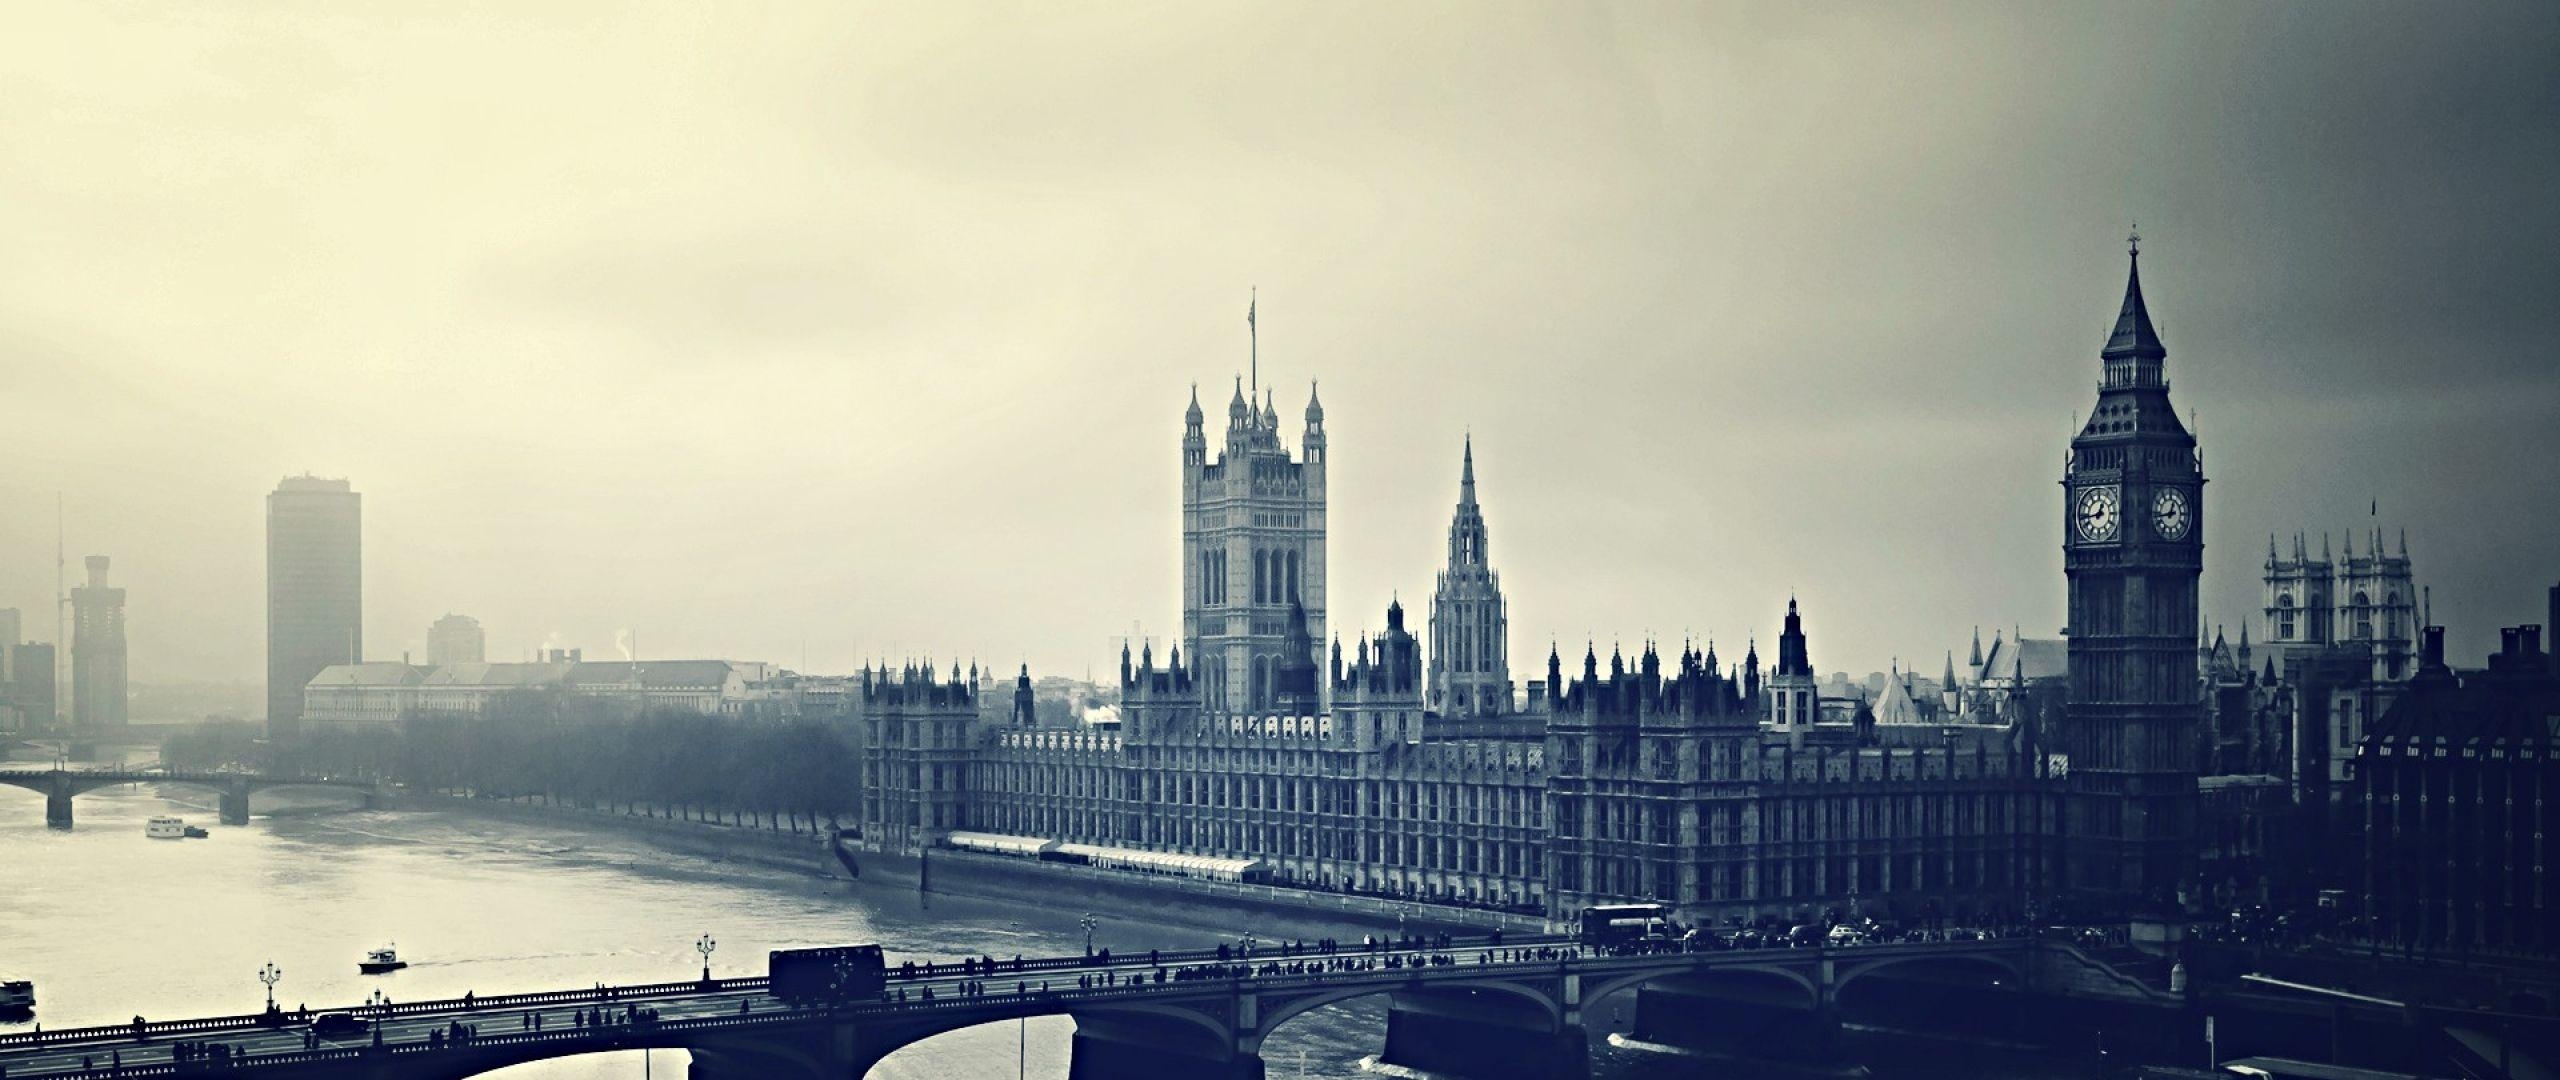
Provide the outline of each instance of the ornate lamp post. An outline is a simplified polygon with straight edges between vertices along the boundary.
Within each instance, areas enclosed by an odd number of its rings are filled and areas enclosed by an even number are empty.
[[[712,981],[710,966],[711,957],[716,949],[716,942],[712,935],[706,933],[699,938],[695,945],[697,952],[701,954],[703,961],[702,981],[706,983]]]
[[[258,979],[266,986],[266,1011],[273,1013],[276,1009],[273,988],[281,977],[281,970],[271,961],[264,965],[257,975]]]
[[[1087,956],[1093,955],[1093,933],[1098,921],[1096,915],[1088,911],[1079,922],[1085,935],[1084,950]]]

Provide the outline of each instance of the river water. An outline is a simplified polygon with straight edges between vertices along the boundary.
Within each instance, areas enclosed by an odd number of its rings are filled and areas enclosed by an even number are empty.
[[[316,792],[273,816],[265,793],[248,827],[220,827],[210,806],[131,786],[81,795],[74,831],[47,829],[40,795],[0,787],[0,976],[34,979],[46,1027],[252,1012],[265,1000],[256,972],[271,961],[284,973],[274,992],[283,1006],[356,1004],[378,989],[399,1000],[693,978],[701,969],[696,940],[713,934],[715,974],[759,974],[768,948],[878,940],[898,959],[1067,954],[1082,949],[1081,912],[858,886],[785,867],[702,857],[599,818],[484,814],[464,809],[374,811],[332,806]],[[953,1032],[899,1051],[871,1074],[881,1080],[1067,1075],[1072,1021],[1056,1018]],[[1366,1077],[1358,1062],[1383,1044],[1384,1002],[1374,999],[1313,1011],[1272,1034],[1263,1050],[1270,1077]],[[1266,940],[1326,931],[1240,913],[1231,927],[1151,923],[1142,912],[1107,912],[1096,927],[1096,944],[1120,951],[1208,946],[1252,932]],[[683,1074],[681,1052],[602,1054],[517,1067],[491,1076],[551,1080]],[[1596,1080],[1745,1076],[1704,1062],[1618,1049],[1594,1040]],[[147,840],[146,818],[172,812],[213,830],[211,840]],[[384,976],[360,976],[355,964],[366,950],[395,940],[411,968]]]

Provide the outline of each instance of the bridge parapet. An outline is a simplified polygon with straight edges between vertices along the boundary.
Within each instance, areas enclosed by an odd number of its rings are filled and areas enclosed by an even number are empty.
[[[770,1001],[765,978],[670,982],[329,1009],[377,1019],[394,1040],[380,1049],[286,1049],[260,1030],[288,1026],[280,1014],[255,1014],[0,1035],[0,1066],[15,1058],[60,1062],[64,1053],[126,1057],[123,1076],[175,1075],[148,1059],[167,1052],[158,1035],[224,1041],[270,1050],[230,1065],[286,1080],[362,1074],[380,1080],[447,1080],[539,1058],[647,1046],[691,1048],[728,1063],[703,1074],[857,1076],[894,1050],[946,1032],[1033,1015],[1065,1015],[1078,1021],[1080,1051],[1092,1059],[1077,1075],[1158,1075],[1164,1068],[1133,1062],[1178,1058],[1185,1075],[1258,1078],[1262,1039],[1291,1019],[1330,1003],[1379,994],[1390,995],[1392,1053],[1479,1053],[1495,1029],[1513,1032],[1507,1055],[1551,1062],[1540,1072],[1574,1076],[1581,1010],[1618,990],[1686,976],[1749,972],[1780,974],[1808,992],[1801,1000],[1816,1032],[1838,1022],[1838,989],[1869,972],[1938,958],[2035,969],[2048,955],[2105,970],[2074,949],[2024,938],[1796,949],[1676,950],[1610,955],[1552,943],[1465,943],[1450,948],[1268,952],[1218,967],[1213,953],[1157,954],[1163,968],[1131,955],[1098,972],[1086,957],[1026,959],[1025,966],[937,963],[931,980],[909,981],[893,971],[892,993],[883,999],[798,1008]],[[642,1008],[641,1018],[537,1031],[514,1030],[523,1012],[601,1006],[609,1018],[627,1004]],[[492,1018],[511,1029],[435,1047],[417,1041],[446,1022],[485,1023]],[[8,1077],[67,1075],[10,1066]],[[2085,993],[2074,983],[2047,985],[2042,992]],[[686,1015],[660,1020],[650,1014],[659,1007]],[[955,993],[961,980],[978,984],[975,993]]]
[[[225,824],[245,825],[249,817],[249,794],[260,789],[289,786],[337,787],[357,791],[369,800],[379,792],[379,784],[370,780],[307,776],[272,776],[264,774],[191,770],[132,769],[75,770],[58,767],[41,770],[26,769],[0,770],[0,784],[38,792],[47,798],[47,825],[67,829],[73,826],[71,801],[74,796],[104,787],[148,783],[177,783],[211,787],[220,792],[219,816]]]

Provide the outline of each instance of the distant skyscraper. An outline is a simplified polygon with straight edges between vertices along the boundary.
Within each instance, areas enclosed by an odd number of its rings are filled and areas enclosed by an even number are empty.
[[[1512,686],[1507,667],[1507,612],[1498,574],[1490,568],[1486,547],[1487,530],[1477,499],[1470,437],[1463,452],[1461,490],[1448,537],[1447,565],[1438,578],[1430,624],[1429,703],[1444,716],[1492,716],[1508,714],[1512,708]]]
[[[14,679],[14,670],[11,666],[11,648],[22,640],[22,622],[20,610],[15,608],[0,608],[0,683],[8,683]]]
[[[302,476],[285,478],[268,498],[268,632],[267,711],[270,724],[291,722],[301,715],[304,685],[325,666],[362,661],[360,498],[345,480]]]
[[[7,685],[8,701],[14,707],[23,728],[34,730],[52,729],[57,724],[56,670],[55,647],[48,643],[22,643],[8,647],[9,662],[13,677]]]
[[[94,554],[85,560],[89,583],[71,590],[74,620],[73,635],[73,726],[78,730],[124,726],[127,716],[127,665],[124,617],[125,590],[107,585],[109,557]]]
[[[435,622],[430,628],[428,640],[429,665],[439,667],[458,664],[481,663],[486,661],[485,634],[481,625],[474,617],[449,613]]]

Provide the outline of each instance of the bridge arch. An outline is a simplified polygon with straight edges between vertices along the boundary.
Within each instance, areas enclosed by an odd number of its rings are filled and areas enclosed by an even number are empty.
[[[1288,996],[1258,995],[1265,1002],[1256,1030],[1237,1033],[1238,1050],[1257,1054],[1265,1040],[1288,1022],[1320,1009],[1372,997],[1387,997],[1406,992],[1486,992],[1496,996],[1530,1014],[1542,1018],[1546,1031],[1561,1030],[1564,1014],[1562,1002],[1553,994],[1508,978],[1490,977],[1481,980],[1445,979],[1403,984],[1361,986],[1323,990]]]
[[[986,998],[994,1007],[955,1015],[914,1014],[904,1018],[894,1016],[872,1026],[868,1033],[877,1040],[876,1054],[865,1071],[909,1048],[974,1031],[995,1034],[1020,1022],[1045,1027],[1044,1039],[1060,1036],[1136,1043],[1170,1054],[1209,1060],[1224,1060],[1235,1051],[1235,1032],[1223,1019],[1193,1004],[1101,1000],[1065,1001],[1036,997],[1016,1001]],[[1059,1020],[1073,1025],[1062,1030],[1055,1026]]]
[[[605,1040],[492,1041],[461,1050],[408,1057],[395,1074],[403,1080],[470,1080],[529,1065],[610,1054],[636,1054],[648,1050],[684,1050],[697,1065],[693,1075],[797,1077],[824,1077],[829,1074],[824,1061],[789,1040],[749,1041],[719,1029],[687,1031],[627,1032]]]
[[[1024,1044],[1026,1057],[1037,1056],[1048,1062],[1053,1056],[1068,1052],[1076,1026],[1066,1012],[1031,1013],[1026,1011],[1008,1019],[981,1019],[925,1032],[902,1032],[896,1046],[881,1053],[860,1072],[854,1073],[846,1080],[858,1080],[882,1071],[882,1064],[895,1059],[912,1066],[922,1059],[934,1060],[938,1071],[959,1075],[970,1070],[955,1066],[956,1051],[984,1039],[982,1058],[1013,1055],[1017,1027]],[[1029,1045],[1043,1048],[1038,1055],[1027,1054]]]
[[[1819,1003],[1821,991],[1812,974],[1782,966],[1760,964],[1703,966],[1683,969],[1665,969],[1634,973],[1585,985],[1582,999],[1587,1008],[1623,991],[1639,988],[1648,983],[1671,979],[1694,980],[1711,980],[1738,976],[1783,983],[1801,992],[1808,1004]]]
[[[1976,976],[1987,976],[1986,981],[1995,984],[2005,976],[2012,986],[2024,986],[2028,971],[2015,956],[2005,952],[1969,952],[1964,953],[1907,955],[1876,958],[1853,964],[1839,965],[1834,986],[1835,996],[1844,992],[1854,983],[1869,975],[1901,968],[1914,969],[1913,973],[1959,973]]]

